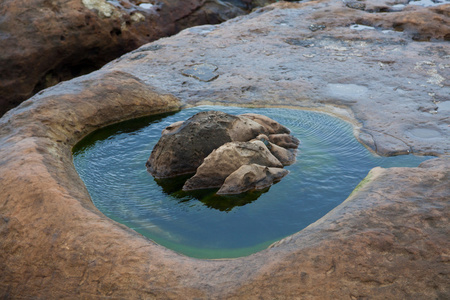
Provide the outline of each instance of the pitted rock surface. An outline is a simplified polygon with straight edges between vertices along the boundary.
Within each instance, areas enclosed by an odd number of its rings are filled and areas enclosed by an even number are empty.
[[[408,153],[433,154],[442,154],[450,149],[450,127],[446,103],[450,101],[448,33],[450,29],[449,4],[430,7],[407,5],[400,10],[388,1],[357,1],[366,4],[366,10],[353,9],[336,0],[323,0],[301,3],[280,3],[257,10],[253,13],[220,25],[209,25],[187,29],[172,38],[161,40],[154,44],[165,48],[164,53],[143,52],[148,56],[138,61],[132,61],[133,54],[123,56],[120,60],[111,63],[105,68],[111,70],[119,69],[129,72],[164,91],[169,91],[190,105],[236,103],[253,106],[286,106],[321,110],[337,115],[353,122],[357,127],[365,129],[366,140],[372,140],[372,149],[386,155]],[[217,66],[217,78],[209,82],[204,82],[182,75],[182,71],[195,64],[211,64]],[[409,133],[416,128],[430,128],[435,133],[433,146],[425,139]],[[310,31],[310,25],[324,25],[321,30]]]

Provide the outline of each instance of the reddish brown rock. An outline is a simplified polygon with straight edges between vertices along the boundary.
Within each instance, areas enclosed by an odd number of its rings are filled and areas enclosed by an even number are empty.
[[[120,1],[92,0],[4,0],[0,5],[0,49],[0,117],[8,110],[42,89],[54,85],[59,82],[94,71],[113,59],[144,44],[162,37],[174,34],[185,28],[197,25],[221,22],[246,12],[226,2],[195,0],[163,0],[154,5],[145,6],[147,1],[124,0]]]
[[[149,241],[132,230],[106,217],[95,208],[72,163],[71,149],[78,140],[96,128],[124,119],[179,108],[175,97],[156,93],[139,79],[122,72],[97,73],[45,91],[0,118],[0,297],[5,298],[86,298],[244,299],[303,298],[328,299],[359,298],[374,295],[378,298],[445,299],[450,296],[448,266],[449,248],[448,205],[450,160],[446,157],[426,162],[418,168],[375,169],[361,186],[342,204],[318,221],[300,232],[275,243],[268,249],[247,257],[219,260],[202,260],[185,257]]]
[[[438,6],[425,9],[419,6],[410,5],[403,11],[390,13],[383,16],[380,14],[367,14],[357,21],[362,24],[378,27],[385,29],[393,29],[397,31],[405,32],[411,35],[413,39],[420,41],[428,41],[431,39],[450,41],[450,4],[445,4]]]

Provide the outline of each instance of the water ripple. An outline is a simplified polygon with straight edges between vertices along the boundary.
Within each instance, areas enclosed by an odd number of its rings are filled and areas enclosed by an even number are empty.
[[[87,187],[96,206],[107,216],[124,224],[159,243],[190,256],[210,258],[231,257],[247,255],[267,247],[270,243],[302,229],[318,219],[346,199],[353,189],[367,174],[370,169],[376,166],[416,166],[428,157],[402,156],[383,158],[372,154],[354,138],[352,125],[323,113],[283,109],[248,109],[244,108],[203,106],[184,110],[179,113],[111,126],[94,133],[74,148],[74,164]],[[174,122],[186,119],[198,112],[206,110],[219,110],[234,114],[240,114],[249,112],[265,114],[291,129],[292,133],[301,140],[296,164],[288,167],[290,174],[263,193],[231,198],[217,198],[213,192],[197,196],[188,195],[178,192],[167,194],[146,171],[145,164],[163,129]]]

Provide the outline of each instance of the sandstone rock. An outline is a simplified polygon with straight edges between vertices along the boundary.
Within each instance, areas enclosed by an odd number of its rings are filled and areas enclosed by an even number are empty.
[[[200,112],[186,121],[179,121],[168,126],[162,132],[162,137],[155,146],[149,159],[146,164],[149,172],[157,178],[166,178],[196,172],[195,176],[184,183],[183,190],[193,190],[220,187],[227,176],[243,165],[250,163],[257,163],[265,166],[284,165],[290,165],[296,161],[296,151],[292,149],[286,149],[270,142],[266,134],[277,133],[282,137],[277,139],[275,134],[275,139],[281,144],[291,146],[296,140],[288,134],[289,130],[277,122],[265,116],[257,114],[246,114],[235,116],[216,111]],[[273,174],[266,179],[263,184],[270,184],[273,180]],[[246,189],[240,182],[235,191]],[[226,190],[234,190],[230,185],[238,179],[229,182]],[[250,142],[246,143],[227,143],[231,141]],[[256,183],[249,184],[249,190]],[[265,170],[259,174],[268,173]]]
[[[289,134],[272,134],[268,136],[270,142],[284,148],[290,148],[294,149],[297,148],[300,142],[298,139],[293,136]]]
[[[256,140],[259,140],[263,142],[269,150],[283,165],[283,166],[287,166],[293,164],[296,160],[297,149],[292,148],[288,149],[279,146],[273,143],[269,142],[269,138],[266,135],[262,134],[256,137]]]
[[[284,126],[280,124],[274,120],[266,116],[258,114],[251,113],[248,113],[240,115],[248,118],[260,124],[265,128],[267,133],[270,134],[275,134],[290,133],[290,130]]]
[[[207,112],[201,112],[195,115],[181,124],[178,123],[170,132],[165,132],[154,148],[146,165],[150,173],[157,178],[163,178],[172,177],[184,174],[195,173],[196,169],[211,152],[226,143],[233,141],[249,141],[264,131],[264,128],[259,124],[247,118],[232,115],[216,111],[211,111]]]
[[[175,132],[177,130],[183,125],[184,121],[178,121],[174,123],[173,123],[165,128],[162,132],[161,134],[162,136],[168,134]]]
[[[174,34],[188,27],[204,24],[216,24],[245,13],[245,11],[226,1],[182,0],[162,0],[153,5],[146,1],[125,0],[119,1],[95,0],[5,0],[0,5],[1,50],[0,55],[0,116],[37,92],[62,81],[94,71],[113,59],[144,44],[162,37]]]
[[[263,166],[256,164],[252,164],[248,165],[244,165],[229,175],[217,193],[218,195],[237,194],[252,190],[260,190],[270,186],[275,182],[280,180],[289,173],[289,171],[281,168],[274,168]]]
[[[270,167],[282,168],[283,166],[277,158],[272,155],[262,141],[253,141],[251,142],[233,142],[227,143],[215,150],[205,158],[203,163],[199,166],[195,175],[186,182],[182,189],[186,191],[198,189],[215,188],[219,188],[224,182],[227,177],[243,165],[252,164],[257,164]]]
[[[450,41],[450,12],[450,4],[444,4],[438,6],[425,9],[419,6],[409,6],[406,10],[399,12],[384,15],[380,14],[368,14],[363,17],[361,22],[368,25],[405,32],[411,35],[414,40],[423,41],[427,41],[434,39]]]
[[[288,166],[293,164],[296,160],[297,149],[292,148],[288,149],[279,146],[275,144],[269,142],[269,146],[268,144],[267,146],[269,150],[283,165],[284,166]]]
[[[186,28],[191,27],[200,24],[217,24],[247,13],[246,8],[241,8],[236,5],[230,1],[210,0],[206,0],[199,9],[193,10],[192,13],[181,19],[177,22],[179,27]],[[240,5],[243,1],[237,0],[236,4]]]

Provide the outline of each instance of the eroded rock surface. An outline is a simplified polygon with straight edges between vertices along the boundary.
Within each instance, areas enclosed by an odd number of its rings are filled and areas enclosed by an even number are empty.
[[[241,115],[254,121],[260,124],[264,127],[267,134],[289,134],[290,130],[284,126],[277,122],[263,115],[251,113],[247,113]]]
[[[203,24],[216,24],[248,12],[244,1],[237,0],[232,2],[211,0],[175,0],[147,1],[125,0],[117,1],[95,0],[6,0],[0,4],[0,75],[0,116],[37,92],[62,81],[94,71],[113,59],[144,44],[162,37],[174,34],[185,28]]]
[[[248,141],[258,136],[261,132],[265,132],[263,126],[247,118],[232,115],[216,111],[200,112],[184,122],[169,126],[163,133],[162,137],[155,146],[146,164],[149,172],[157,178],[166,178],[195,172],[202,163],[205,158],[215,149],[228,142],[235,141]]]
[[[245,164],[228,176],[219,190],[217,194],[221,195],[230,194],[239,194],[251,190],[260,190],[270,186],[275,182],[280,180],[289,173],[289,171],[281,168],[276,168],[264,166],[256,164]]]
[[[202,26],[185,30],[172,38],[159,41],[153,44],[165,49],[157,52],[145,51],[147,57],[134,61],[135,54],[125,55],[122,60],[111,63],[107,68],[125,70],[166,91],[170,91],[190,105],[232,103],[255,106],[287,106],[309,108],[325,111],[352,121],[358,127],[364,129],[364,140],[369,141],[373,150],[385,155],[408,153],[441,154],[450,149],[450,130],[448,116],[450,66],[448,62],[450,54],[447,35],[450,29],[449,3],[433,7],[406,5],[400,8],[390,1],[355,1],[366,5],[364,10],[349,7],[343,1],[331,0],[322,0],[296,3],[283,2],[260,9],[251,14],[221,25]],[[198,64],[210,64],[216,66],[213,80],[206,82],[181,74],[186,69]],[[434,134],[419,136],[412,134],[422,129],[431,130]]]
[[[257,135],[256,139],[262,141],[272,154],[281,162],[283,166],[287,166],[292,164],[296,161],[297,147],[293,148],[292,146],[288,149],[270,142],[268,137],[266,135],[262,134],[258,136]],[[299,143],[298,139],[295,138],[296,139]]]
[[[256,164],[264,166],[282,168],[283,166],[279,160],[274,156],[271,153],[262,141],[253,141],[251,142],[233,142],[227,143],[221,146],[205,158],[203,162],[198,168],[195,175],[192,178],[188,179],[183,187],[185,191],[210,188],[217,188],[221,187],[227,177],[243,165]]]
[[[256,114],[245,114],[237,116],[217,111],[208,111],[198,113],[187,120],[175,122],[164,129],[160,139],[153,149],[149,159],[146,164],[148,170],[155,178],[167,178],[192,173],[196,174],[183,185],[183,190],[188,191],[202,189],[217,188],[221,187],[227,177],[243,165],[254,164],[271,167],[281,167],[294,163],[296,159],[296,149],[300,141],[289,134],[290,130],[275,121],[265,116]],[[245,189],[243,182],[233,190],[250,190],[256,184],[250,181]],[[274,177],[270,175],[265,184],[272,182]],[[221,191],[222,195],[233,188],[229,187]],[[272,137],[279,145],[274,144],[269,141]],[[272,174],[265,171],[261,173]]]

